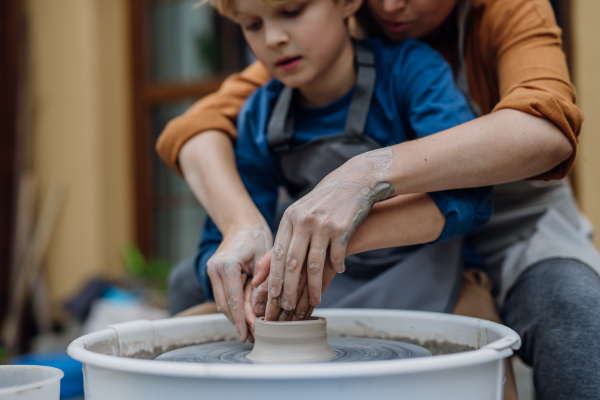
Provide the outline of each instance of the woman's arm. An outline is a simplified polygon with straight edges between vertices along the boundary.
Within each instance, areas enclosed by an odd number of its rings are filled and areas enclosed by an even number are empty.
[[[393,185],[396,194],[427,192],[451,189],[494,185],[537,176],[549,170],[570,157],[573,149],[568,139],[552,122],[520,111],[505,109],[482,117],[434,135],[394,146],[394,162],[389,171],[388,181]]]

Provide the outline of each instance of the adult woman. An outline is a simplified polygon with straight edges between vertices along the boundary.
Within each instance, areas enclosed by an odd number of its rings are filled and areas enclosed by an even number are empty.
[[[363,26],[392,40],[415,37],[426,41],[439,51],[454,68],[458,87],[472,99],[472,109],[485,115],[471,122],[420,140],[395,146],[387,179],[398,195],[505,183],[527,178],[554,179],[565,177],[573,163],[582,118],[574,103],[574,94],[560,46],[560,31],[556,26],[550,5],[544,0],[461,0],[368,0],[362,15]],[[587,224],[580,218],[565,182],[538,184],[519,182],[497,187],[496,213],[485,229],[468,239],[484,261],[495,286],[504,321],[521,335],[524,343],[520,356],[534,368],[538,398],[593,398],[600,390],[600,369],[599,346],[594,337],[600,315],[587,304],[600,304],[600,279],[592,269],[600,269],[600,258],[589,243]],[[251,202],[235,171],[230,140],[220,131],[236,134],[232,120],[250,92],[269,78],[260,65],[254,65],[224,85],[218,93],[200,102],[166,128],[158,144],[159,151],[168,164],[181,171],[225,237],[219,251],[232,255],[242,232],[250,232],[264,221]],[[355,230],[349,204],[341,207],[322,192],[308,197],[284,217],[282,225],[286,234],[278,235],[275,246],[280,254],[273,264],[275,297],[279,293],[282,282],[297,279],[287,266],[302,263],[308,247],[329,247],[334,269],[342,270],[348,232]],[[218,282],[232,282],[230,277],[261,254],[239,255],[237,263],[215,267]],[[345,177],[357,173],[351,162],[334,172],[343,186]],[[306,215],[326,215],[336,226],[326,222],[317,224]],[[318,260],[313,272],[320,277],[323,260]],[[232,303],[222,299],[226,315]]]

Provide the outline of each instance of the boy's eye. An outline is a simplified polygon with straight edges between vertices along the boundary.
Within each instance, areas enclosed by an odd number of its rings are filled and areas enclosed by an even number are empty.
[[[246,24],[244,24],[244,29],[248,31],[255,31],[259,29],[260,29],[261,25],[262,25],[260,21],[256,21]]]
[[[281,12],[282,15],[286,17],[294,17],[299,15],[303,10],[305,6],[305,4],[297,4],[287,9],[283,9]]]

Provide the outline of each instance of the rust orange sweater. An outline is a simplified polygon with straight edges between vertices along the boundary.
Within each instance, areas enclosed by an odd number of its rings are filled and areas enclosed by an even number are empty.
[[[574,149],[572,156],[552,170],[536,178],[545,180],[562,178],[567,175],[573,164],[583,117],[575,103],[575,95],[562,49],[561,33],[548,0],[473,0],[473,6],[467,24],[465,54],[471,95],[484,114],[503,109],[513,109],[550,120],[561,130],[570,141]],[[236,117],[246,98],[258,87],[270,79],[269,73],[258,61],[243,71],[228,78],[217,92],[198,101],[184,114],[172,120],[165,128],[158,140],[156,148],[164,162],[179,173],[178,155],[183,143],[202,131],[216,129],[236,137]],[[432,39],[430,44],[439,51],[456,70],[456,38],[451,35],[438,35],[439,39]]]

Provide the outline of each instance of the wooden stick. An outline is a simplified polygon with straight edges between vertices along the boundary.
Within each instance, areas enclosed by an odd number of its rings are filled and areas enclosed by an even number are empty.
[[[27,299],[31,298],[31,294],[41,269],[42,262],[44,258],[58,217],[63,203],[66,191],[66,185],[62,182],[56,179],[51,183],[48,195],[46,197],[41,209],[40,216],[33,235],[28,245],[25,259],[24,259],[21,270],[18,276],[16,287],[10,309],[2,330],[2,336],[6,344],[11,348],[15,348],[18,344],[20,337],[19,332],[25,306]]]

